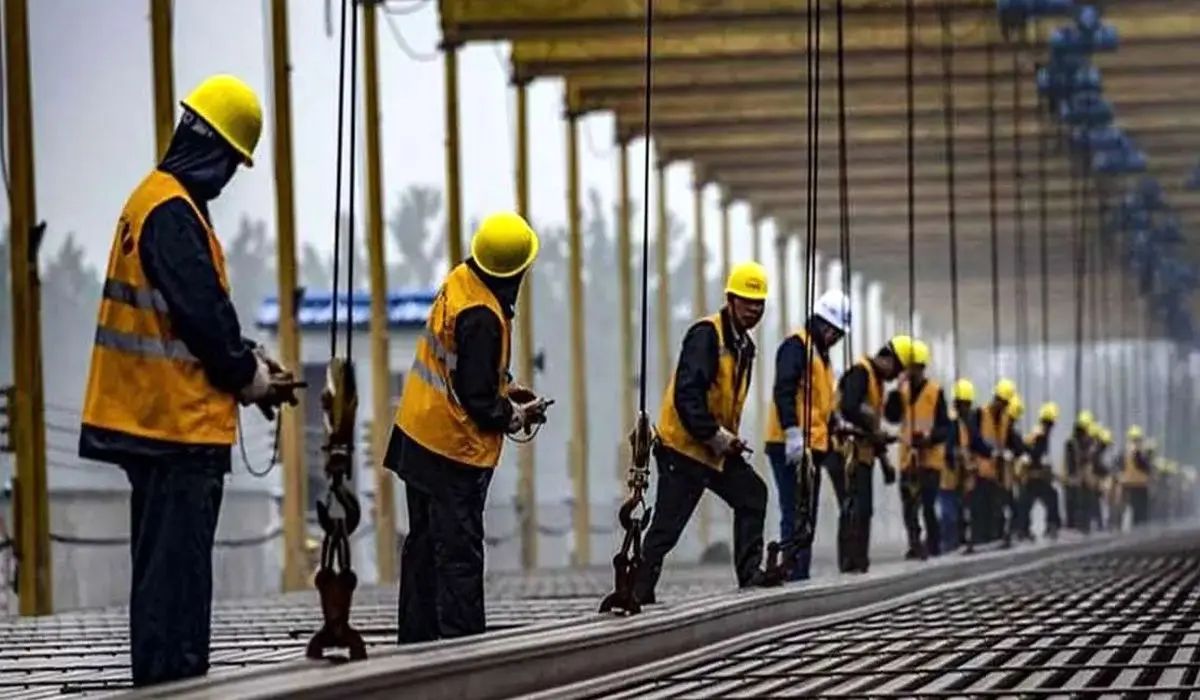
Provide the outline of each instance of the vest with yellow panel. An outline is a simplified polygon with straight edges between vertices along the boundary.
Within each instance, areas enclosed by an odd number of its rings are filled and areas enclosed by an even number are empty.
[[[873,365],[868,357],[863,356],[856,362],[856,366],[863,368],[867,375],[867,390],[864,405],[870,409],[875,419],[874,429],[878,429],[878,421],[882,414],[883,402],[883,385],[877,374]],[[877,449],[872,443],[866,440],[858,439],[855,451],[855,458],[859,463],[872,464],[877,456]]]
[[[223,251],[214,231],[184,187],[173,176],[155,169],[136,187],[120,215],[108,261],[81,420],[85,425],[143,438],[196,445],[231,445],[236,441],[237,407],[235,397],[211,385],[200,362],[173,332],[164,297],[148,283],[139,255],[139,243],[148,215],[161,204],[178,197],[190,206],[204,230],[220,284],[228,293],[229,287]]]
[[[715,379],[707,390],[706,399],[707,408],[718,424],[733,433],[738,434],[743,409],[749,386],[749,366],[739,374],[738,358],[727,346],[721,313],[700,319],[697,324],[708,324],[714,327],[717,335],[718,355],[717,371]],[[709,467],[719,471],[723,469],[725,457],[714,453],[708,446],[688,433],[678,415],[674,402],[676,372],[672,372],[671,378],[664,397],[657,427],[658,435],[662,445],[685,455]]]
[[[426,326],[418,342],[412,367],[406,380],[395,423],[406,435],[426,449],[453,461],[481,468],[493,468],[499,463],[504,437],[502,433],[481,430],[468,415],[454,394],[452,376],[456,368],[458,351],[455,330],[457,317],[466,310],[482,306],[493,312],[500,323],[502,343],[500,363],[496,369],[499,379],[500,395],[507,395],[511,340],[511,325],[495,296],[469,265],[461,263],[450,272],[432,304]]]
[[[1123,485],[1131,487],[1146,487],[1149,483],[1149,475],[1137,466],[1138,451],[1131,446],[1126,448],[1123,460],[1123,468],[1120,480]]]
[[[910,397],[911,385],[905,381],[898,390],[902,403],[902,439],[900,449],[901,470],[905,471],[912,470],[914,466],[943,470],[946,463],[945,446],[941,443],[916,450],[915,464],[909,444],[915,433],[922,433],[927,437],[931,434],[935,423],[937,406],[941,388],[937,383],[926,379],[914,402]]]
[[[793,334],[804,345],[807,358],[806,379],[796,386],[795,409],[801,428],[807,427],[809,431],[806,443],[812,450],[825,451],[830,448],[828,429],[828,419],[834,408],[835,385],[832,368],[815,349],[809,348],[809,336],[805,330],[799,330]],[[765,443],[785,443],[785,433],[772,400],[768,415],[768,422]],[[808,408],[808,426],[804,422],[806,403]]]
[[[963,470],[959,468],[958,464],[968,464],[970,452],[970,434],[965,419],[951,416],[951,421],[953,428],[953,438],[955,442],[955,454],[964,456],[966,460],[956,456],[956,463],[947,465],[948,468],[943,468],[940,473],[939,489],[950,491],[959,489],[961,483],[964,487],[968,476]]]
[[[1011,427],[1011,419],[1006,410],[1000,410],[998,417],[989,405],[978,410],[980,435],[987,442],[996,450],[1004,450]],[[976,456],[978,477],[993,480],[997,480],[1000,476],[998,460],[994,458]]]

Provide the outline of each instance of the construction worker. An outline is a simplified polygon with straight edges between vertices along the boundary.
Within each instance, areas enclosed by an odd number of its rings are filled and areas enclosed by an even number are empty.
[[[1053,402],[1046,402],[1039,409],[1038,423],[1025,439],[1026,449],[1024,464],[1024,482],[1020,492],[1016,532],[1021,539],[1034,540],[1031,525],[1032,507],[1040,501],[1046,513],[1046,537],[1055,539],[1061,526],[1058,494],[1055,488],[1052,470],[1048,463],[1050,435],[1058,417],[1058,406]]]
[[[1087,532],[1084,490],[1085,477],[1089,470],[1089,456],[1093,448],[1091,433],[1094,421],[1092,413],[1087,410],[1082,410],[1078,414],[1071,434],[1064,446],[1064,480],[1066,484],[1066,528]]]
[[[750,332],[763,316],[768,289],[766,269],[756,262],[744,262],[732,267],[725,288],[726,303],[720,311],[695,321],[684,337],[676,369],[665,394],[657,427],[661,446],[655,451],[659,477],[652,521],[643,541],[643,562],[633,591],[641,603],[655,603],[655,589],[666,555],[676,545],[705,489],[711,490],[733,509],[734,563],[739,587],[764,586],[768,581],[760,567],[763,556],[763,533],[768,489],[744,458],[749,446],[739,433],[743,408],[751,378],[755,349]]]
[[[973,421],[982,439],[990,446],[991,454],[986,457],[976,457],[975,483],[970,495],[971,527],[971,544],[986,543],[1006,535],[1005,512],[1007,504],[1004,487],[1007,472],[1014,458],[1023,453],[1023,447],[1020,437],[1013,428],[1013,420],[1007,408],[1016,396],[1016,386],[1010,379],[1000,379],[995,386],[992,399],[989,404],[976,410],[973,416]]]
[[[821,468],[825,463],[830,447],[828,423],[834,408],[835,383],[830,361],[830,351],[849,330],[851,321],[850,300],[841,290],[829,290],[819,297],[805,325],[783,341],[776,353],[772,405],[768,412],[765,450],[771,464],[779,496],[780,518],[780,536],[791,581],[809,579],[811,557],[811,540],[816,521]],[[797,494],[797,469],[809,469],[808,494]],[[801,532],[797,538],[795,521],[798,509],[807,522],[801,524]]]
[[[410,527],[402,551],[399,592],[399,643],[404,644],[483,633],[485,627],[483,513],[489,485],[500,458],[505,435],[524,432],[545,421],[545,402],[530,390],[510,382],[511,332],[520,285],[539,252],[539,237],[522,217],[508,211],[487,216],[472,237],[470,257],[450,270],[434,299],[397,412],[384,462],[405,484]]]
[[[847,444],[846,455],[830,461],[829,471],[840,506],[838,546],[839,567],[842,572],[866,573],[869,568],[870,529],[873,512],[873,467],[878,460],[887,485],[896,481],[896,471],[888,461],[886,447],[888,440],[881,428],[885,385],[896,379],[913,360],[913,339],[906,335],[896,335],[873,356],[863,356],[840,378],[838,412],[845,425],[842,431]]]
[[[955,382],[953,389],[954,412],[950,417],[954,439],[947,441],[947,468],[942,471],[939,493],[940,524],[942,535],[942,552],[949,552],[957,549],[963,538],[962,534],[968,522],[964,515],[964,495],[973,490],[974,474],[974,457],[991,456],[991,447],[979,437],[978,426],[972,421],[975,387],[968,379],[960,379]]]
[[[1132,425],[1127,432],[1127,443],[1123,455],[1123,463],[1120,481],[1124,502],[1132,512],[1134,528],[1149,521],[1149,496],[1148,489],[1151,478],[1153,467],[1147,454],[1142,448],[1144,434],[1140,426]]]
[[[1104,500],[1105,486],[1110,470],[1107,463],[1107,451],[1112,443],[1111,431],[1098,422],[1093,424],[1092,435],[1093,439],[1089,465],[1090,469],[1085,480],[1085,506],[1087,510],[1087,528],[1089,532],[1093,526],[1103,531],[1104,525],[1104,515],[1101,505]]]
[[[951,425],[942,388],[937,382],[926,378],[925,372],[930,359],[929,346],[921,340],[913,340],[913,361],[906,369],[898,388],[889,392],[884,412],[887,421],[901,425],[900,453],[900,490],[904,521],[908,539],[907,559],[923,559],[941,554],[941,532],[936,510],[936,504],[943,472],[946,468],[946,444]],[[924,523],[925,539],[921,538],[921,519]]]
[[[295,403],[293,378],[262,350],[244,338],[230,295],[222,245],[213,229],[208,208],[242,165],[250,167],[262,126],[262,110],[254,91],[236,77],[220,75],[203,80],[182,102],[182,115],[164,157],[133,191],[119,216],[107,267],[82,415],[79,448],[81,457],[120,465],[131,484],[131,541],[130,650],[133,684],[142,686],[206,674],[209,664],[213,548],[225,477],[231,470],[231,447],[237,438],[238,404],[257,405],[268,415],[283,403]]]
[[[1026,454],[1027,444],[1021,434],[1020,423],[1024,415],[1024,401],[1018,392],[1009,403],[1007,409],[1012,425],[1012,431],[1016,434],[1021,446],[1020,456],[1015,456],[1007,462],[1001,481],[1003,506],[1000,512],[1007,517],[997,525],[1008,542],[1014,537],[1019,535],[1019,492],[1024,488],[1028,459]]]

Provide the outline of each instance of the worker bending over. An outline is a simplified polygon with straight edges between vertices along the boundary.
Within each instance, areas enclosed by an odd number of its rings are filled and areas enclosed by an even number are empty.
[[[888,440],[881,428],[885,384],[897,378],[913,357],[913,339],[906,335],[896,335],[872,357],[862,356],[842,377],[839,383],[839,414],[849,430],[838,438],[848,443],[845,453],[829,463],[830,476],[840,503],[838,538],[839,569],[844,572],[864,573],[868,571],[871,518],[873,514],[873,467],[878,460],[887,485],[893,484],[896,478],[895,468],[888,462],[886,448]]]
[[[485,629],[483,513],[489,484],[500,458],[505,435],[525,431],[545,421],[545,402],[526,388],[513,384],[509,375],[512,321],[521,283],[539,252],[539,238],[525,220],[515,213],[502,212],[486,217],[472,238],[470,258],[451,269],[434,300],[405,386],[383,464],[405,481],[409,526],[402,553],[399,594],[399,642],[403,644],[482,633]]]
[[[975,482],[970,501],[971,521],[971,544],[989,542],[1003,537],[1007,529],[1005,512],[1009,503],[1004,486],[1007,478],[1006,473],[1015,457],[1023,453],[1022,439],[1013,428],[1013,421],[1008,409],[1010,402],[1016,397],[1016,386],[1010,379],[1001,379],[995,386],[992,399],[988,404],[976,410],[973,419],[981,438],[990,446],[990,455],[976,458]]]
[[[898,388],[889,393],[884,414],[888,421],[901,424],[900,457],[900,490],[904,522],[908,538],[907,559],[920,559],[941,554],[941,535],[936,506],[942,475],[946,468],[946,442],[951,428],[943,390],[937,382],[926,378],[925,373],[930,357],[929,345],[919,340],[913,340],[913,361],[907,368]],[[924,542],[921,536],[921,519],[925,527]]]
[[[1135,425],[1129,428],[1127,435],[1128,443],[1124,451],[1121,479],[1121,486],[1125,503],[1132,512],[1133,526],[1138,527],[1149,521],[1149,485],[1153,469],[1149,456],[1142,448],[1143,432],[1139,426]]]
[[[973,420],[975,392],[974,386],[968,379],[960,379],[955,382],[953,393],[954,412],[950,417],[953,437],[947,444],[947,469],[943,470],[939,493],[940,523],[942,535],[942,552],[956,550],[961,542],[968,539],[965,535],[969,532],[969,511],[966,507],[975,484],[975,458],[991,456],[991,446],[980,437],[977,423]]]
[[[1031,517],[1034,505],[1040,501],[1046,513],[1046,537],[1055,539],[1061,526],[1058,494],[1054,484],[1053,472],[1049,463],[1050,436],[1058,416],[1058,406],[1052,402],[1047,402],[1040,407],[1038,423],[1025,439],[1026,449],[1024,460],[1024,477],[1019,496],[1016,524],[1016,535],[1023,540],[1033,540]]]
[[[771,464],[778,492],[780,512],[780,535],[790,580],[809,579],[812,537],[816,522],[821,469],[830,451],[829,420],[834,409],[835,382],[830,362],[830,351],[849,329],[851,321],[850,301],[840,290],[829,290],[820,297],[805,325],[783,341],[776,353],[772,405],[769,409],[765,450]],[[806,468],[810,480],[807,494],[797,492],[797,473]],[[796,523],[798,513],[808,521]]]
[[[665,394],[657,427],[660,444],[656,452],[659,478],[652,521],[644,538],[643,560],[633,592],[641,603],[655,603],[655,588],[662,571],[664,558],[676,544],[705,489],[711,490],[734,510],[734,563],[739,587],[762,586],[767,580],[760,568],[763,555],[763,534],[767,497],[767,487],[743,458],[749,444],[738,434],[756,350],[749,333],[762,319],[767,293],[766,269],[754,261],[733,266],[725,286],[726,303],[720,311],[695,322],[684,337],[676,369]]]
[[[81,457],[120,465],[131,483],[131,539],[130,650],[133,682],[137,687],[206,674],[209,664],[213,548],[225,478],[231,468],[231,446],[237,438],[238,404],[256,404],[268,415],[283,403],[295,403],[293,378],[254,344],[245,340],[230,295],[222,246],[212,226],[209,207],[242,164],[249,167],[261,131],[262,113],[257,97],[245,83],[229,75],[206,78],[182,103],[183,113],[161,162],[133,191],[119,217],[108,262],[83,409],[79,448]]]
[[[1071,434],[1064,446],[1064,480],[1066,484],[1066,528],[1086,532],[1085,519],[1086,512],[1084,493],[1084,480],[1090,469],[1090,455],[1093,450],[1091,432],[1094,420],[1091,412],[1083,409],[1078,414]]]

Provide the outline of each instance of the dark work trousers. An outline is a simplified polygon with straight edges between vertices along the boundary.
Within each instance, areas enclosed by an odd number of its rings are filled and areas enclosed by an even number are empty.
[[[485,631],[483,511],[493,470],[461,464],[430,452],[410,440],[404,440],[398,471],[405,482],[410,527],[401,554],[399,605],[399,643],[404,644],[479,634]]]
[[[843,572],[866,572],[869,568],[869,550],[871,521],[873,514],[873,490],[872,473],[873,463],[855,462],[847,471],[840,456],[832,455],[827,461],[827,467],[840,507],[838,530],[838,553],[839,569]]]
[[[726,459],[723,470],[718,471],[668,448],[660,447],[655,454],[658,471],[653,517],[643,542],[643,565],[639,571],[634,591],[640,602],[655,601],[655,590],[666,556],[677,543],[705,489],[709,489],[734,510],[733,530],[734,564],[739,586],[746,586],[760,570],[763,556],[763,537],[767,500],[767,489],[765,484],[741,457]]]
[[[903,518],[908,538],[909,552],[918,553],[922,545],[921,520],[924,524],[924,549],[930,555],[937,556],[941,551],[941,533],[936,508],[941,475],[938,470],[930,468],[921,468],[903,472],[900,476],[900,490]]]
[[[1039,501],[1045,510],[1047,530],[1046,534],[1052,535],[1060,529],[1061,524],[1058,493],[1050,479],[1046,478],[1030,478],[1021,489],[1021,501],[1018,507],[1018,531],[1025,535],[1031,535],[1031,517],[1033,508]]]
[[[212,591],[212,557],[225,476],[224,466],[190,463],[178,464],[152,460],[141,460],[121,465],[131,485],[131,540],[130,649],[133,684],[143,686],[205,675],[209,668]]]
[[[779,443],[767,443],[766,452],[771,465],[777,489],[780,512],[780,541],[784,552],[793,558],[789,563],[789,581],[807,580],[810,576],[812,552],[812,543],[798,543],[791,547],[796,529],[797,510],[802,506],[797,496],[798,485],[798,473],[797,466],[786,461],[784,445]],[[821,466],[825,463],[827,452],[815,451],[810,452],[816,467],[812,472],[815,481],[810,492],[816,496],[808,506],[810,527],[814,528],[817,520],[821,477]]]
[[[1126,500],[1132,510],[1134,526],[1142,525],[1148,522],[1149,514],[1149,499],[1148,488],[1143,486],[1133,486],[1125,485],[1123,488]]]
[[[1002,532],[998,527],[1004,517],[1003,511],[1006,501],[1005,490],[997,480],[985,478],[976,477],[974,488],[970,493],[971,543],[976,544],[989,542],[1001,536]]]
[[[938,493],[939,525],[941,532],[941,552],[946,553],[951,552],[958,548],[960,540],[961,494],[957,489],[941,489]]]
[[[1082,487],[1075,485],[1068,485],[1065,490],[1066,514],[1066,527],[1077,530],[1084,530],[1083,491]]]

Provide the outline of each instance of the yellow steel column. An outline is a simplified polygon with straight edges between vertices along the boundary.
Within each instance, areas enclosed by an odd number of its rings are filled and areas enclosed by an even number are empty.
[[[388,339],[386,256],[384,241],[384,210],[382,189],[377,22],[377,0],[363,2],[364,75],[368,262],[371,300],[370,331],[370,353],[372,388],[371,437],[375,476],[375,524],[376,553],[379,583],[391,583],[396,579],[396,536],[393,476],[382,464],[392,426],[392,410]]]
[[[537,505],[535,475],[535,446],[531,443],[522,445],[518,449],[519,469],[517,493],[521,540],[521,561],[525,571],[537,568],[538,548]],[[527,219],[531,219],[529,199],[529,160],[527,96],[528,80],[515,83],[517,112],[516,155],[516,195],[518,212]],[[533,274],[529,271],[522,281],[518,304],[518,323],[519,341],[518,370],[520,380],[529,387],[534,387],[533,347],[534,343],[533,292]]]
[[[574,503],[573,514],[573,529],[575,542],[574,565],[581,568],[590,564],[590,536],[588,446],[584,296],[582,273],[583,264],[583,251],[581,226],[578,142],[578,115],[567,114],[569,247],[570,251],[569,291],[572,375],[572,474]]]
[[[778,300],[779,316],[779,338],[782,339],[788,336],[790,324],[788,310],[787,269],[786,261],[787,239],[787,232],[782,231],[777,232],[776,243],[777,271],[778,281],[774,286],[777,291],[772,295]]]
[[[728,277],[731,265],[731,233],[730,210],[731,202],[727,196],[723,196],[721,202],[721,263],[719,284],[723,285]]]
[[[669,290],[670,280],[668,266],[669,245],[668,216],[668,204],[666,194],[666,173],[667,163],[661,160],[657,164],[658,232],[656,247],[656,260],[658,284],[657,305],[658,344],[660,359],[660,372],[661,392],[665,392],[670,381],[673,365],[670,340],[670,325]]]
[[[5,0],[6,57],[8,98],[8,139],[11,171],[10,260],[13,321],[13,362],[15,393],[11,415],[12,439],[16,460],[15,508],[16,532],[15,552],[20,561],[18,577],[19,607],[21,615],[40,615],[52,613],[52,579],[45,449],[44,406],[41,351],[40,286],[36,256],[43,228],[37,224],[36,208],[27,13],[27,0]]]
[[[463,260],[461,198],[458,85],[457,45],[448,44],[443,47],[444,56],[445,118],[446,194],[447,214],[447,251],[451,269]]]
[[[296,370],[300,368],[300,342],[296,324],[295,293],[297,282],[295,247],[295,220],[287,0],[271,0],[273,96],[274,164],[277,219],[277,251],[279,315],[278,334],[280,361],[286,367]],[[305,456],[303,392],[298,393],[300,403],[291,409],[281,411],[281,449],[283,464],[283,502],[284,558],[283,587],[285,591],[308,588],[306,541],[307,479]]]
[[[631,455],[628,442],[624,437],[634,428],[636,397],[634,387],[636,379],[634,367],[637,342],[634,337],[634,307],[632,273],[632,258],[629,165],[629,141],[618,137],[619,150],[617,248],[619,286],[620,370],[621,394],[621,429],[618,440],[619,457],[616,470],[617,482],[627,489],[625,474]],[[650,206],[647,201],[643,206]]]
[[[175,118],[172,37],[172,0],[149,0],[150,4],[154,101],[154,114],[156,141],[155,162],[165,154],[173,133]]]
[[[709,313],[706,295],[706,251],[704,227],[704,195],[705,183],[701,174],[696,171],[694,186],[694,215],[695,225],[694,252],[695,261],[694,272],[694,289],[693,316],[698,319]],[[702,548],[707,548],[711,541],[710,497],[705,492],[698,503],[698,534]]]
[[[760,323],[755,330],[755,342],[758,347],[758,366],[754,368],[755,400],[756,411],[755,432],[758,444],[762,444],[765,437],[767,411],[773,410],[768,398],[768,393],[765,389],[774,373],[772,360],[774,353],[763,348],[764,323]],[[752,260],[761,263],[762,248],[761,244],[762,220],[756,213],[752,211]],[[755,467],[761,473],[765,471],[764,449],[756,449],[754,455]],[[768,285],[768,289],[777,288],[778,280]],[[773,296],[777,297],[777,291]]]

